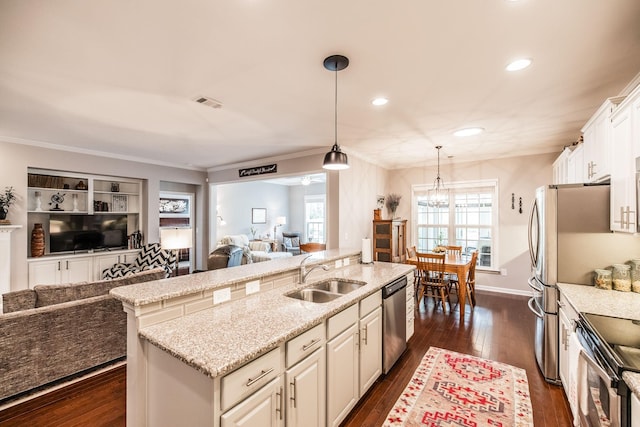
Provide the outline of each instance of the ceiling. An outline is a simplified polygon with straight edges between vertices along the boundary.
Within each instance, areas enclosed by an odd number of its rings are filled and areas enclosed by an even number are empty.
[[[2,0],[0,7],[0,138],[10,142],[43,144],[189,168],[213,168],[299,152],[327,152],[334,140],[335,73],[323,68],[324,57],[340,53],[350,58],[350,67],[338,73],[338,141],[345,152],[391,169],[435,164],[437,145],[443,145],[442,155],[454,162],[553,152],[579,139],[581,127],[607,97],[618,95],[640,71],[640,2],[636,0],[401,0],[327,0],[311,2],[302,0],[114,0],[70,1]],[[511,74],[504,67],[519,56],[533,58],[532,66]],[[486,129],[482,135],[466,138],[452,137],[453,130],[476,125]],[[204,95],[223,103],[215,110],[192,101]],[[388,96],[389,104],[375,108],[370,102],[376,96]]]

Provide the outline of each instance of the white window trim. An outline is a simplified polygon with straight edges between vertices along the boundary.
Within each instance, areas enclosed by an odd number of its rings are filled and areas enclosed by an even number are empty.
[[[493,267],[485,267],[477,266],[475,269],[490,272],[499,272],[499,250],[500,252],[499,243],[499,218],[500,205],[499,198],[500,192],[498,179],[485,179],[483,180],[478,180],[458,181],[449,183],[445,183],[445,187],[451,190],[455,190],[468,188],[489,187],[494,187],[495,205],[495,209],[492,209],[492,220],[494,225],[492,228],[493,239],[492,237],[492,258],[495,262]],[[433,189],[433,183],[429,184],[415,184],[411,185],[411,223],[410,246],[416,245],[415,239],[417,235],[418,224],[417,223],[417,206],[415,199],[417,195],[427,194],[427,190]]]
[[[307,234],[308,227],[307,216],[307,203],[312,202],[310,203],[322,201],[324,208],[324,226],[323,228],[324,232],[323,239],[322,243],[326,243],[327,237],[326,235],[327,231],[327,209],[326,194],[319,194],[315,195],[305,195],[304,198],[303,218],[304,226],[304,230],[303,235],[305,241],[309,241],[309,237]]]

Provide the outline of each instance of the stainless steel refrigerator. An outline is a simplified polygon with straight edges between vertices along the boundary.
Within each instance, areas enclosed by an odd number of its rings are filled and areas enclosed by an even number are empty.
[[[528,282],[533,292],[528,307],[536,314],[535,337],[535,354],[540,370],[548,382],[559,384],[558,349],[558,294],[557,283],[592,285],[594,269],[608,267],[615,263],[622,263],[640,255],[639,239],[634,236],[610,232],[609,217],[609,184],[577,184],[573,185],[544,186],[537,189],[529,220],[529,249],[532,265],[532,275]]]

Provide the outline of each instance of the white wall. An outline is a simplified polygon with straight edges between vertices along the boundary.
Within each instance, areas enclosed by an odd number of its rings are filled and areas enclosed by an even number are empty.
[[[202,202],[197,205],[196,237],[196,264],[199,269],[206,261],[206,253],[201,249],[208,246],[208,224],[205,220],[208,216],[208,196],[206,191],[205,172],[149,164],[54,149],[41,146],[17,144],[0,140],[0,190],[7,186],[14,186],[19,197],[18,203],[10,208],[8,218],[14,224],[24,227],[12,233],[11,291],[28,288],[27,273],[28,240],[31,232],[28,228],[26,200],[27,190],[27,169],[31,167],[100,175],[119,176],[145,180],[142,200],[141,226],[145,242],[157,242],[159,218],[158,203],[161,181],[191,184],[196,186],[196,199]]]
[[[499,188],[499,248],[497,269],[507,269],[507,276],[494,273],[484,273],[477,270],[476,282],[478,287],[484,287],[516,293],[529,294],[527,280],[530,274],[530,260],[528,252],[527,231],[530,207],[533,201],[535,189],[542,185],[550,184],[552,177],[552,163],[558,154],[527,156],[457,164],[441,164],[440,176],[446,182],[488,179],[497,179]],[[411,184],[432,184],[437,172],[436,167],[389,171],[388,191],[403,195],[396,214],[408,219],[409,240],[408,244],[415,244],[415,228],[411,221]],[[521,196],[523,200],[523,214],[518,213],[518,200]],[[516,199],[515,209],[511,210],[511,196],[514,192]]]
[[[390,184],[390,172],[383,168],[372,164],[353,155],[349,155],[350,168],[340,172],[339,193],[340,217],[340,247],[351,248],[361,248],[361,239],[367,237],[371,238],[373,230],[373,210],[377,208],[377,196],[388,194],[387,188]]]
[[[226,221],[226,225],[217,225],[218,238],[231,234],[246,234],[251,240],[252,236],[250,229],[253,225],[257,230],[256,238],[265,237],[267,233],[273,239],[273,231],[277,216],[286,216],[289,220],[289,192],[286,186],[257,181],[248,183],[228,184],[221,184],[217,186],[217,198],[218,214]],[[252,208],[265,208],[267,213],[266,224],[252,224]],[[288,230],[288,225],[277,228],[277,234],[281,240],[282,229]],[[213,201],[212,205],[217,202]]]

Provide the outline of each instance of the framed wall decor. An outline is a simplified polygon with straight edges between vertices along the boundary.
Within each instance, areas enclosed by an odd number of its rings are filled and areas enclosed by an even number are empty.
[[[266,208],[252,208],[252,223],[255,224],[266,224]]]
[[[166,217],[181,217],[188,218],[190,217],[192,200],[190,194],[181,194],[161,193],[159,203],[159,213],[161,218]]]

